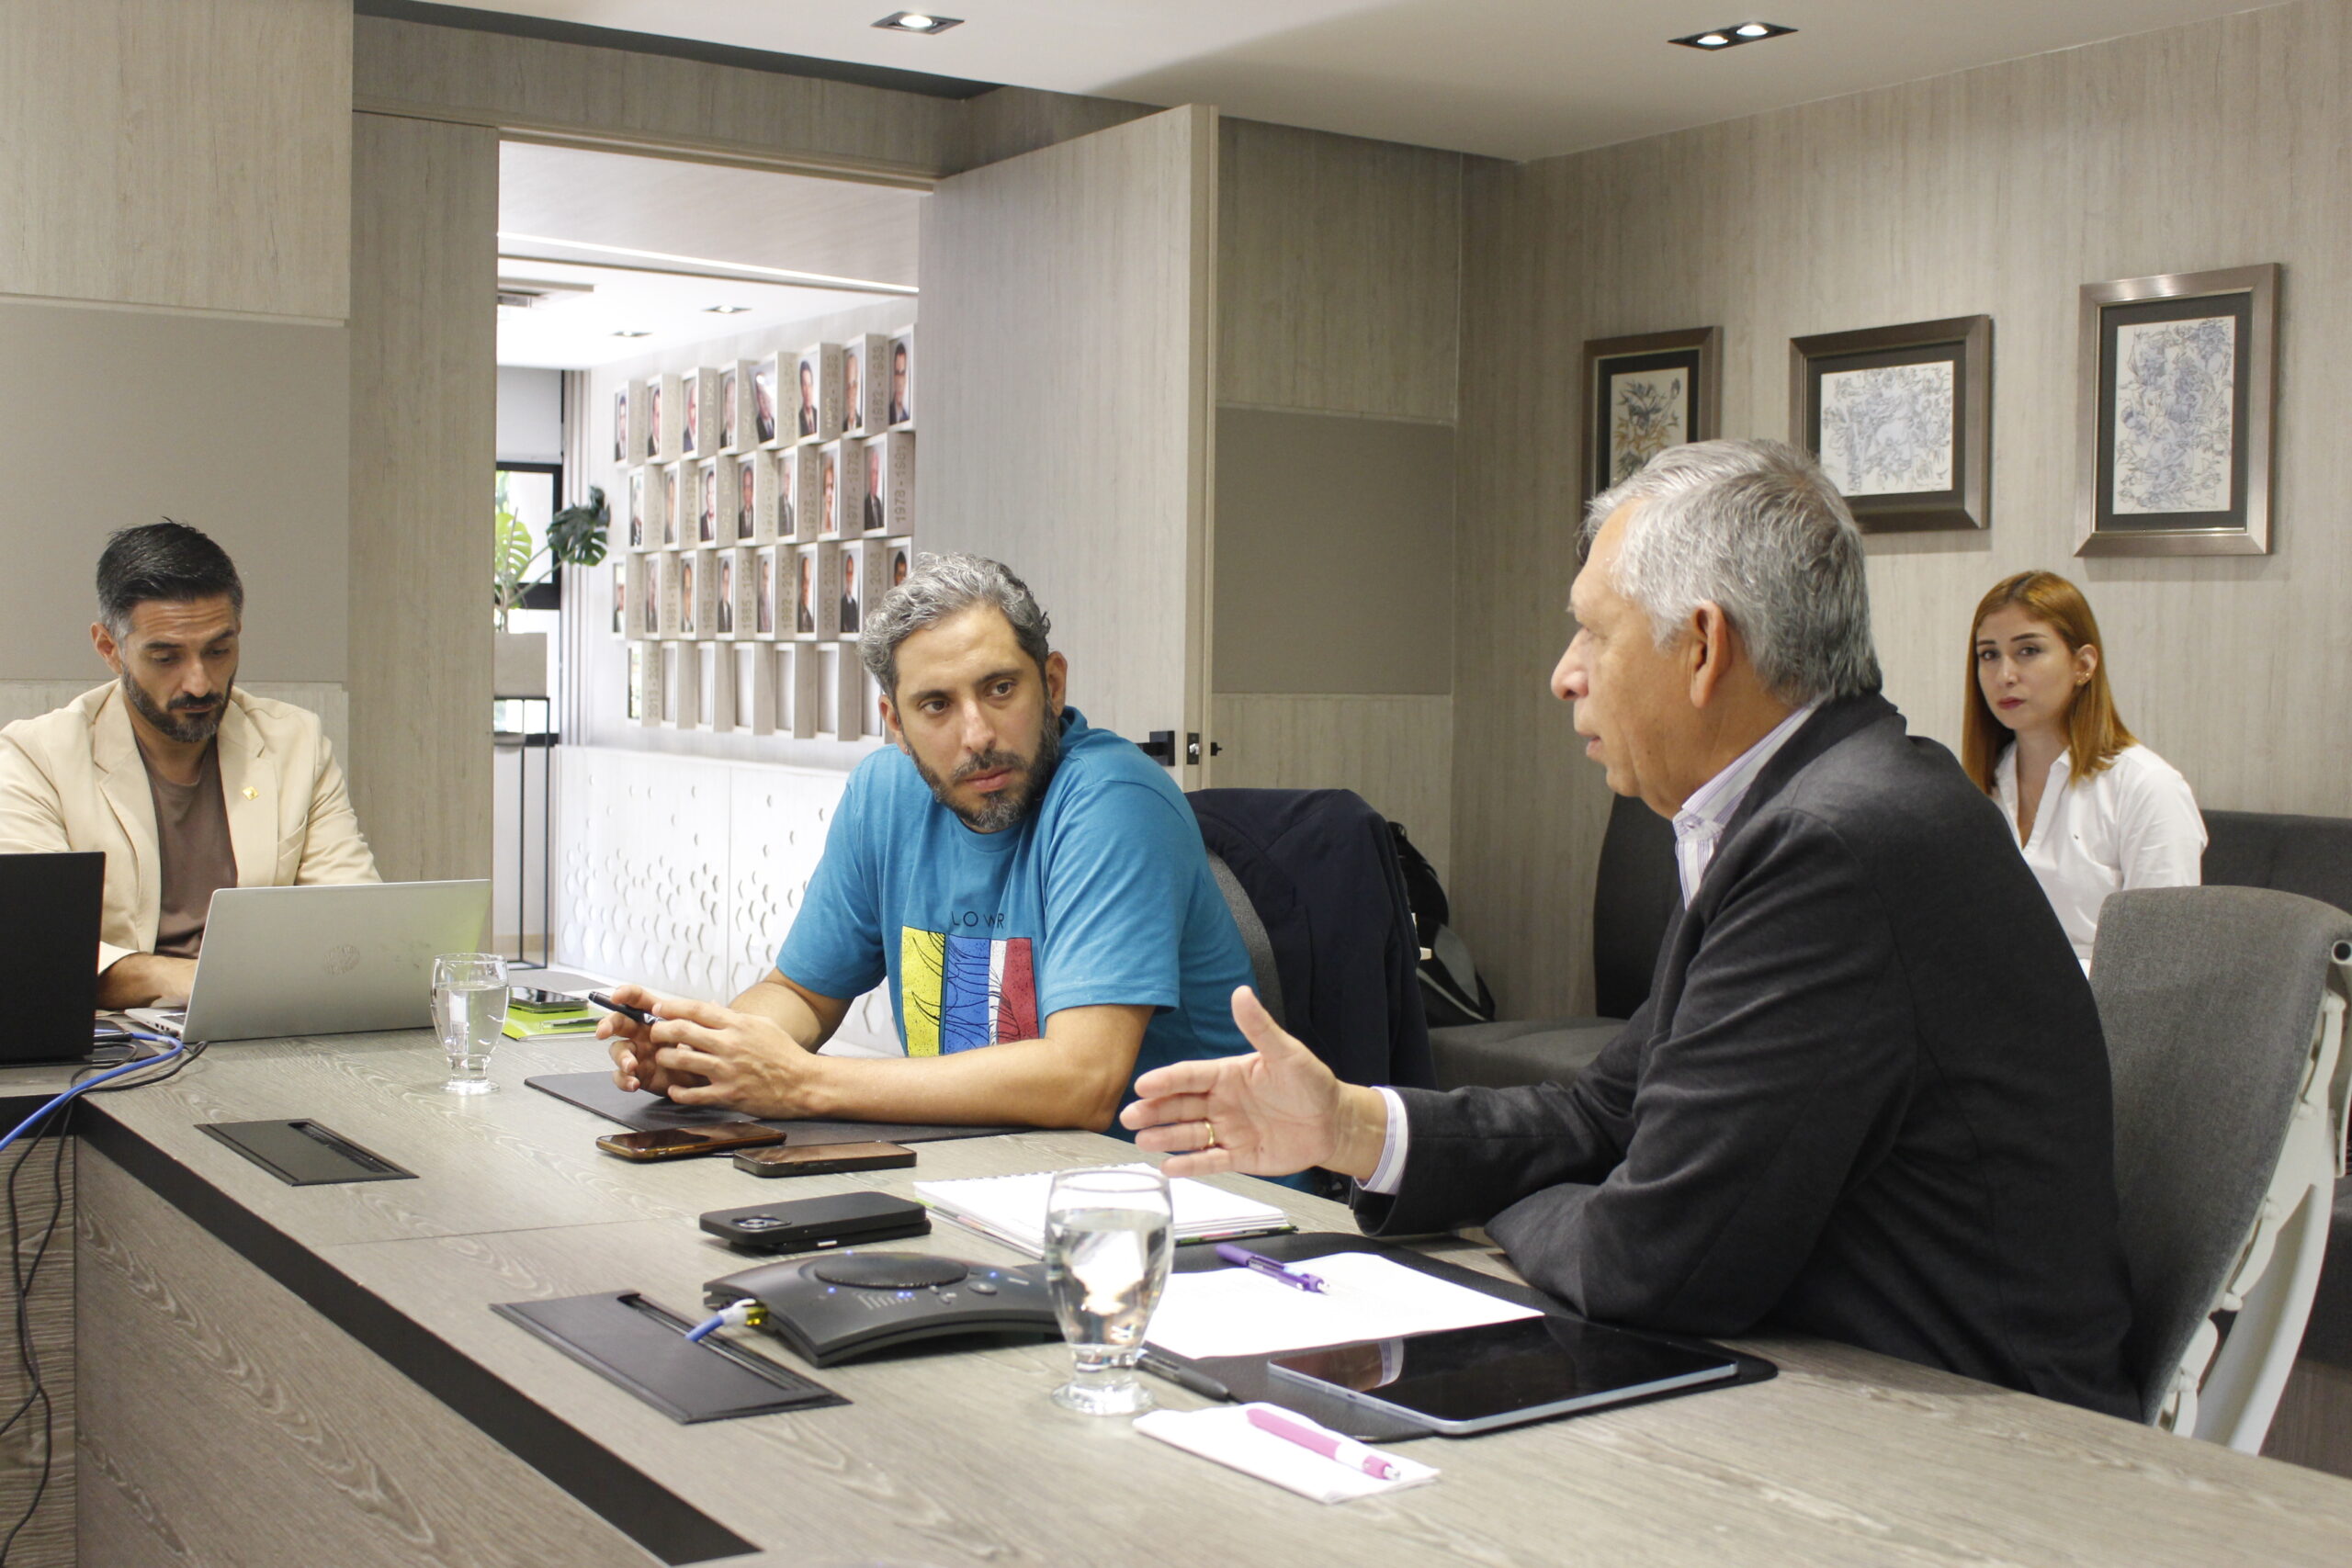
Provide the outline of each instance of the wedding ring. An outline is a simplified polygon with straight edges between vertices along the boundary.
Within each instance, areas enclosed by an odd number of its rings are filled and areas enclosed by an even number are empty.
[[[1205,1141],[1203,1146],[1204,1150],[1214,1149],[1219,1147],[1213,1122],[1204,1118],[1201,1124],[1204,1129]]]

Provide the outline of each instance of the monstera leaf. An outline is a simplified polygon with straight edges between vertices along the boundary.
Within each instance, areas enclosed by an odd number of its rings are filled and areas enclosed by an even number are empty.
[[[598,566],[605,557],[609,512],[602,487],[591,487],[589,501],[556,512],[548,526],[548,549],[556,563],[583,567]]]
[[[523,581],[535,555],[527,528],[502,498],[494,514],[493,537],[493,599],[498,629],[504,631],[507,615],[521,596]]]

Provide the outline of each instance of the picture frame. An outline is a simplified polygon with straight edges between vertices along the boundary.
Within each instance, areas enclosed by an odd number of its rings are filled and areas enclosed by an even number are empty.
[[[2277,318],[2281,265],[2271,264],[2082,285],[2079,303],[2076,555],[2175,556],[2268,554],[2276,450]]]
[[[888,427],[894,429],[912,429],[915,421],[914,400],[914,326],[909,325],[890,334],[887,359],[885,411]]]
[[[1585,423],[1583,495],[1586,502],[1634,473],[1653,456],[1669,446],[1713,438],[1719,431],[1721,327],[1709,327],[1589,340],[1584,345]]]
[[[1819,460],[1864,533],[1987,528],[1990,525],[1992,318],[1981,314],[1790,339],[1790,441]]]

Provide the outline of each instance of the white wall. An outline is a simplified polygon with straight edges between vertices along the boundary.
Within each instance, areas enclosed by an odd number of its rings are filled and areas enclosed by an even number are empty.
[[[564,460],[563,372],[560,370],[501,366],[496,372],[496,456],[500,462],[557,463]]]

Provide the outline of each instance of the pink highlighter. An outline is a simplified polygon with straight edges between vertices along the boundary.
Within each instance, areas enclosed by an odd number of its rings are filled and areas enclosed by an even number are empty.
[[[1401,1472],[1393,1462],[1363,1444],[1306,1427],[1274,1411],[1252,1404],[1248,1410],[1248,1419],[1254,1427],[1309,1450],[1374,1478],[1389,1482],[1398,1479]]]

